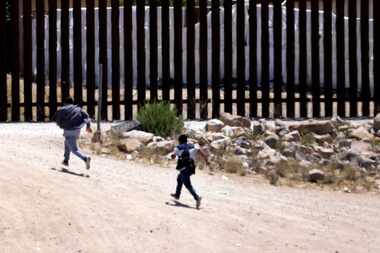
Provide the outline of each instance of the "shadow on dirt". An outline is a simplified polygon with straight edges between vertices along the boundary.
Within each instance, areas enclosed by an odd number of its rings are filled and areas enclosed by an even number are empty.
[[[176,200],[172,200],[171,202],[167,201],[169,202],[166,202],[166,206],[167,205],[175,207],[179,207],[193,209],[197,209],[194,207],[190,206],[186,204],[184,204]]]
[[[50,168],[51,170],[67,174],[80,177],[86,178],[90,178],[90,175],[82,173],[77,173],[69,170],[65,168],[58,169],[54,168]]]

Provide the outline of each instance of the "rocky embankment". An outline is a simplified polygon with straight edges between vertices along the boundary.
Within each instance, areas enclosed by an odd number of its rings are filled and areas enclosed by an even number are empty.
[[[210,166],[207,168],[211,171],[220,171],[242,175],[262,175],[275,185],[298,185],[313,184],[347,192],[358,191],[378,191],[380,187],[380,114],[373,120],[343,120],[338,117],[328,120],[288,121],[276,120],[261,120],[257,121],[242,117],[229,114],[222,114],[220,119],[213,119],[206,122],[186,122],[184,131],[188,134],[191,142],[198,144],[209,153]],[[176,144],[175,138],[164,138],[139,130],[138,122],[131,121],[114,124],[104,137],[102,144],[95,144],[83,139],[82,143],[98,154],[113,155],[121,159],[147,161],[151,163],[168,163],[169,156]],[[199,168],[205,168],[204,164],[200,163]]]

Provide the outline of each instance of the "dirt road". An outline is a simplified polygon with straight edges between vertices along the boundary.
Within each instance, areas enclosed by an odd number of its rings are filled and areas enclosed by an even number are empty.
[[[181,202],[184,206],[176,205],[167,197],[175,186],[175,169],[145,166],[140,164],[94,156],[92,170],[86,172],[82,163],[74,158],[69,173],[62,173],[60,163],[62,156],[62,132],[52,124],[2,124],[0,128],[0,253],[37,252],[57,253],[64,252],[102,253],[127,252],[331,252],[380,252],[380,196],[375,194],[347,194],[275,187],[256,182],[251,178],[242,179],[235,178],[223,179],[221,175],[209,175],[200,171],[194,178],[194,184],[204,198],[202,210],[193,210],[194,202],[185,190]],[[89,177],[80,176],[81,173],[88,173]]]

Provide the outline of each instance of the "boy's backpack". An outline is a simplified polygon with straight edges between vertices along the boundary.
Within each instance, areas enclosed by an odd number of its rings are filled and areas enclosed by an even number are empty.
[[[196,168],[194,160],[192,159],[190,155],[189,148],[186,147],[186,148],[181,151],[183,151],[181,155],[178,159],[176,170],[181,170],[184,168],[188,169],[191,175],[195,174],[195,170]]]

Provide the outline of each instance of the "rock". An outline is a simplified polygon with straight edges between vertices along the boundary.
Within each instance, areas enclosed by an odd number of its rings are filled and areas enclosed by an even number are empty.
[[[137,139],[131,139],[127,138],[129,139],[121,139],[119,144],[118,147],[120,151],[128,153],[132,153],[132,152],[140,150],[143,146],[143,143]]]
[[[232,138],[236,138],[245,134],[247,132],[241,127],[236,127],[226,126],[221,129],[221,130],[224,135],[224,136]]]
[[[285,148],[282,152],[282,154],[286,157],[290,158],[294,158],[295,156],[295,151],[289,148]]]
[[[251,148],[251,144],[246,138],[242,137],[238,138],[235,142],[235,144],[239,146],[240,147],[247,149]]]
[[[296,131],[293,131],[283,136],[283,140],[289,142],[299,142],[301,139],[301,135],[300,137],[299,131],[295,130]]]
[[[261,149],[258,153],[256,157],[258,159],[269,159],[275,155],[276,153],[276,151],[268,146],[269,145],[265,145],[265,146],[262,150]]]
[[[225,138],[224,134],[223,133],[219,133],[209,132],[206,135],[206,139],[210,142],[217,140],[220,140]]]
[[[334,133],[334,128],[333,124],[329,121],[323,121],[325,122],[317,121],[310,121],[312,122],[308,122],[295,125],[291,125],[289,128],[291,131],[298,130],[301,135],[304,135],[310,133],[314,133],[322,135],[326,134],[330,134]]]
[[[217,119],[211,119],[213,120],[209,120],[206,125],[206,130],[210,132],[220,132],[224,126],[225,125],[221,120]]]
[[[276,149],[280,141],[280,138],[276,135],[274,134],[270,134],[272,135],[267,136],[264,140],[265,143],[270,147],[274,149]]]
[[[376,131],[380,130],[380,112],[379,115],[378,113],[374,119],[373,123],[373,127],[375,130]]]
[[[107,155],[113,154],[112,153],[111,149],[110,149],[106,147],[102,147],[100,150],[100,154]]]
[[[366,127],[361,126],[358,128],[353,130],[349,135],[352,138],[356,138],[354,139],[365,141],[369,141],[375,137],[370,133],[369,132]]]
[[[173,141],[160,141],[158,142],[152,142],[147,145],[147,149],[148,148],[152,150],[157,154],[161,155],[165,155],[173,151],[175,146],[175,142]]]
[[[339,141],[338,139],[337,145],[339,148],[344,149],[350,149],[352,144],[352,140],[348,139],[340,139]]]
[[[320,135],[318,134],[313,134],[313,136],[316,142],[321,145],[326,142],[328,143],[332,143],[333,141],[333,139],[331,135],[329,134]]]
[[[199,130],[197,131],[192,131],[188,133],[189,139],[193,139],[197,141],[201,146],[205,145],[209,143],[209,140],[205,137],[205,133]]]
[[[284,129],[280,129],[276,131],[277,134],[281,137],[282,137],[289,133],[289,129],[287,128],[282,128]]]
[[[132,131],[124,133],[122,135],[123,138],[137,139],[138,140],[144,144],[147,144],[152,141],[154,136],[152,133],[148,133],[143,131],[136,130],[132,130]]]
[[[213,141],[210,145],[211,148],[217,150],[222,150],[227,148],[227,147],[230,143],[231,142],[229,138],[226,138],[222,139]]]
[[[226,125],[239,127],[250,128],[251,126],[251,122],[248,118],[240,117],[242,116],[233,115],[229,113],[221,113],[220,116],[220,120]]]
[[[272,165],[275,165],[283,161],[288,161],[288,159],[280,154],[281,153],[275,153],[274,155],[270,157],[268,163]]]
[[[234,153],[237,155],[245,155],[250,152],[249,151],[249,150],[238,146],[234,148]]]
[[[346,152],[345,152],[340,155],[340,159],[344,161],[349,161],[351,162],[357,160],[359,156],[360,155],[355,152],[351,150],[350,150]]]
[[[325,173],[322,171],[318,169],[313,169],[311,170],[310,170],[308,174],[309,178],[310,183],[311,182],[314,182],[315,183],[324,179],[325,177]]]
[[[130,120],[128,121],[124,121],[116,123],[111,126],[111,133],[118,136],[122,136],[124,132],[125,133],[133,130],[137,130],[141,128],[141,123],[135,120]]]
[[[371,159],[359,156],[357,160],[359,166],[364,168],[368,170],[372,170],[372,169],[376,168],[376,161],[375,161]]]
[[[315,149],[315,151],[319,153],[323,158],[327,159],[331,158],[331,156],[335,153],[333,149],[331,148],[326,148],[318,146],[317,146],[313,148]]]
[[[159,142],[164,141],[166,140],[162,137],[158,136],[154,136],[152,141],[155,142]]]
[[[265,129],[265,125],[262,123],[257,121],[253,121],[252,124],[252,130],[254,135],[260,135],[264,133]]]
[[[206,130],[206,125],[207,123],[203,121],[185,121],[184,124],[184,126],[186,133],[190,135],[190,133],[195,132],[205,132]]]

